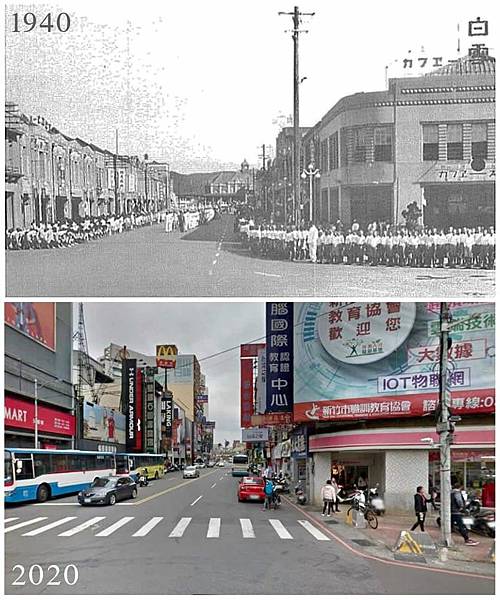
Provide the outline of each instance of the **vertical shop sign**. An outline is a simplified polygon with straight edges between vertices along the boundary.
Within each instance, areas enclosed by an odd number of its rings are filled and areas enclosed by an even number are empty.
[[[137,368],[137,363],[136,359],[125,359],[122,364],[122,402],[126,412],[126,445],[128,450],[135,449],[136,445],[136,390],[137,380],[136,376]]]
[[[155,453],[155,391],[154,370],[148,366],[145,371],[145,438],[144,451],[147,453]]]
[[[266,306],[266,366],[265,370],[266,378],[266,413],[292,412],[293,406],[293,303],[268,302]]]

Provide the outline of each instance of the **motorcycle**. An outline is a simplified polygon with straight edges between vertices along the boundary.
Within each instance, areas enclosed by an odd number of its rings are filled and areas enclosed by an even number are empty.
[[[352,490],[348,492],[342,487],[344,486],[339,485],[339,490],[337,494],[337,498],[338,498],[340,503],[351,504],[352,504],[355,497],[356,497],[357,489]],[[343,493],[344,495],[341,494]]]
[[[289,493],[289,485],[287,480],[286,477],[282,476],[274,479],[273,480],[275,484],[276,490],[281,493]]]
[[[307,498],[301,483],[299,482],[296,486],[294,491],[295,491],[296,500],[298,504],[303,505],[305,505],[307,501]]]
[[[462,513],[462,521],[465,527],[469,530],[473,529],[475,525],[475,517],[471,515],[469,511],[466,508]],[[460,533],[459,528],[452,522],[452,530],[456,533]],[[441,528],[441,519],[438,515],[436,522],[439,528]]]
[[[142,487],[148,486],[148,480],[147,475],[143,473],[138,475],[138,482],[141,488]]]
[[[488,509],[483,509],[480,500],[476,497],[472,496],[468,502],[467,507],[471,515],[474,519],[471,529],[476,532],[489,537],[495,537],[495,511]]]
[[[372,509],[377,515],[381,515],[385,513],[385,506],[383,498],[379,495],[378,490],[380,484],[378,482],[375,487],[369,488],[368,493],[368,507]]]

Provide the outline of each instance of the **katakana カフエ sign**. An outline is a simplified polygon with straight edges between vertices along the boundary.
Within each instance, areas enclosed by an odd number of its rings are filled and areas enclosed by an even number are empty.
[[[266,353],[265,368],[266,390],[266,413],[291,412],[293,407],[293,303],[268,302],[266,306]]]
[[[382,302],[372,303],[295,303],[294,355],[294,421],[343,420],[416,416],[435,413],[439,397],[440,381],[439,361],[441,324],[439,303]],[[448,370],[447,379],[452,411],[461,414],[494,412],[495,398],[494,358],[495,354],[495,305],[486,303],[449,303],[451,318],[449,325],[451,345],[448,351]]]

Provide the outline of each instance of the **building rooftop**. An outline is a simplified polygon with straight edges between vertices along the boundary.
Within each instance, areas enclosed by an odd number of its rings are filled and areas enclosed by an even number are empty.
[[[451,62],[425,75],[425,77],[431,76],[444,76],[484,74],[495,74],[495,58],[490,55],[477,57],[473,56],[466,56]]]

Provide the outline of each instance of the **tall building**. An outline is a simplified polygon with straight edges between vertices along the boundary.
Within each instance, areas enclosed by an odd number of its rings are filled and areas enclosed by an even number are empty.
[[[72,379],[72,366],[73,320],[71,303],[35,302],[6,302],[4,306],[5,316],[5,421],[5,447],[33,447],[56,449],[75,448],[76,425]]]

